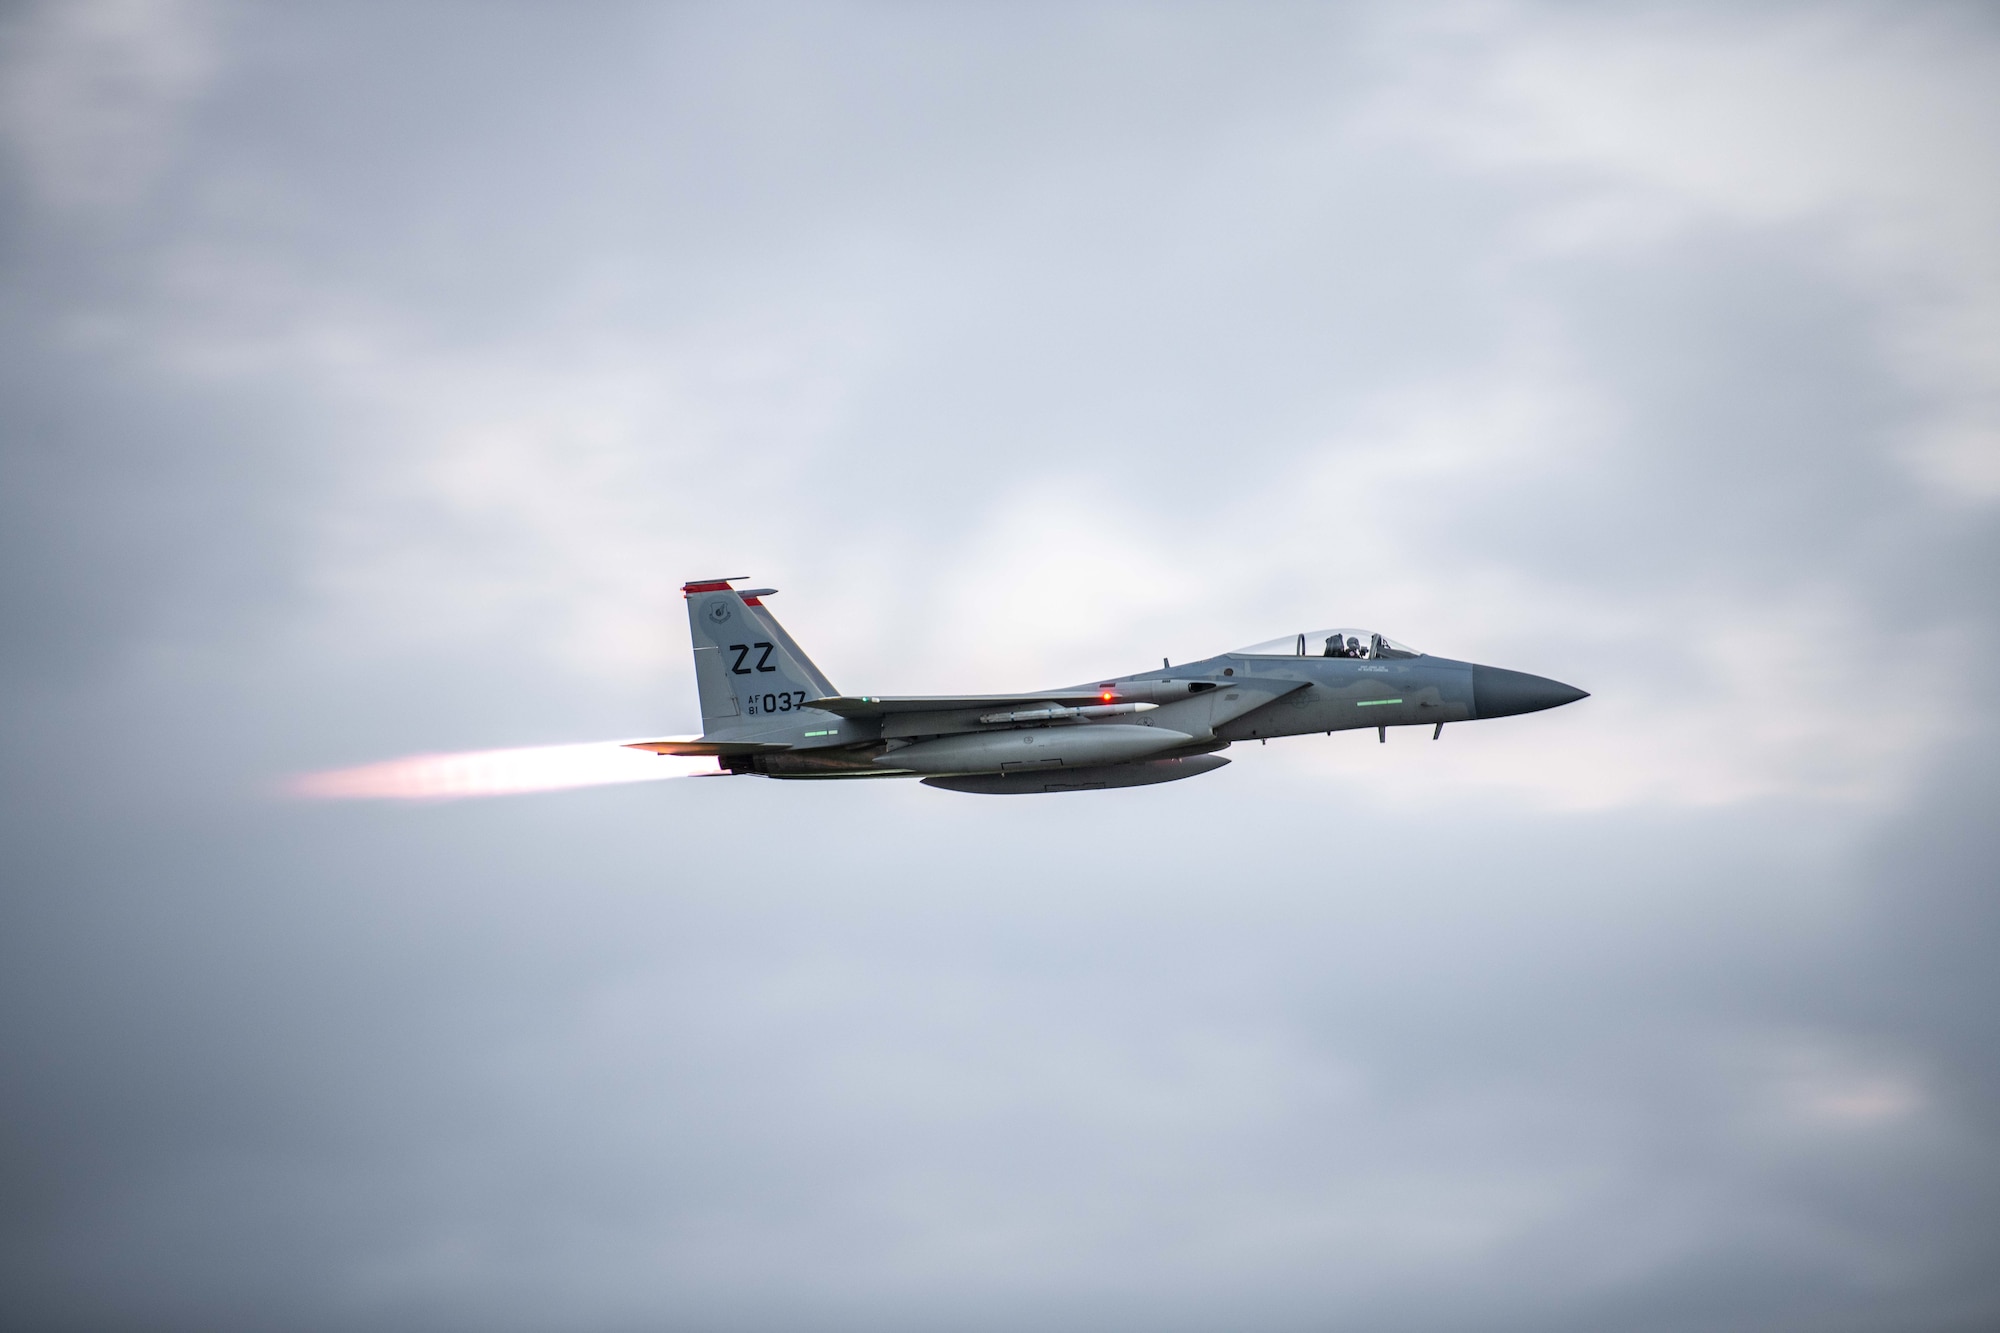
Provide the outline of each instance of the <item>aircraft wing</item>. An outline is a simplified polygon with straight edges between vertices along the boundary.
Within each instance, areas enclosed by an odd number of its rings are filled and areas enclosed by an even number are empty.
[[[695,757],[711,756],[715,757],[775,752],[792,749],[790,745],[747,742],[725,742],[707,741],[696,738],[669,738],[660,740],[625,743],[625,748],[650,751],[656,754]]]
[[[995,709],[1026,704],[1088,705],[1100,702],[1099,692],[1070,690],[1014,695],[952,696],[828,697],[809,700],[801,706],[850,718],[868,718],[911,713],[929,713],[976,709]]]

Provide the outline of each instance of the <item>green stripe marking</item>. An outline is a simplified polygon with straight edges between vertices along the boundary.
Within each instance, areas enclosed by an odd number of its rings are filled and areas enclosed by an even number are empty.
[[[1360,707],[1399,704],[1405,701],[1399,698],[1359,701],[1358,700],[1356,706]]]

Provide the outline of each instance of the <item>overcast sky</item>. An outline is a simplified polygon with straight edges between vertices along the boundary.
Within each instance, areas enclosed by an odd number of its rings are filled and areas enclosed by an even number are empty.
[[[0,1328],[120,1330],[1972,1330],[2000,1319],[2000,23],[1987,5],[240,6],[137,2],[10,6],[0,27]],[[1594,695],[1562,711],[1462,727],[1236,746],[1230,768],[1174,786],[1029,799],[968,797],[901,782],[676,781],[448,803],[308,803],[283,794],[290,775],[407,755],[697,731],[681,581],[736,573],[781,589],[773,611],[847,692],[952,692],[1057,686],[1329,624],[1368,626],[1431,652],[1554,676]]]

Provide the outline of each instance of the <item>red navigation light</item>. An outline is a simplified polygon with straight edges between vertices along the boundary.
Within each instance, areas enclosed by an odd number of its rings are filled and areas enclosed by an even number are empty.
[[[1106,703],[1112,702],[1115,698],[1115,693],[1108,691],[1101,693],[1101,700]]]

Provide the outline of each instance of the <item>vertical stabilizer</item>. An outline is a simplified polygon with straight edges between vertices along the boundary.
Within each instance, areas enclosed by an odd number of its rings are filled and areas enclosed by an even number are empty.
[[[761,602],[776,589],[733,590],[729,585],[738,578],[688,582],[683,588],[688,610],[704,736],[768,730],[810,699],[836,696],[837,692]]]

